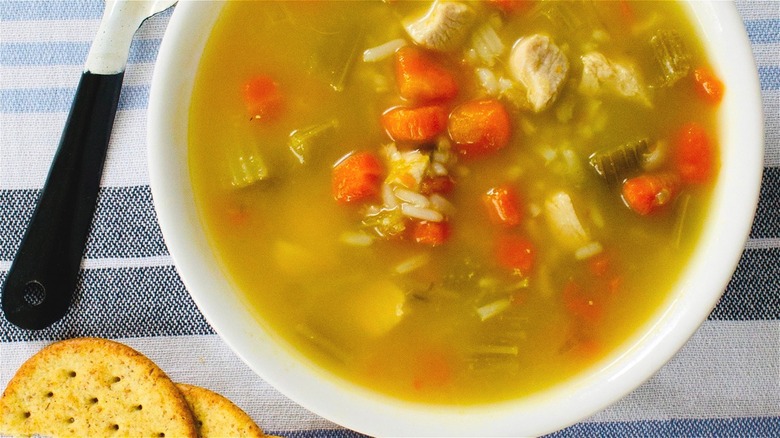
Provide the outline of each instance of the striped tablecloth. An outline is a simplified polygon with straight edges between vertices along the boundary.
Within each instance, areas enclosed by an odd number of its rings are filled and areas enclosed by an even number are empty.
[[[161,236],[151,198],[146,160],[146,111],[153,65],[171,10],[149,19],[135,35],[92,230],[88,241],[74,307],[62,321],[43,331],[22,331],[0,317],[0,385],[2,389],[22,362],[52,340],[81,336],[96,336],[117,339],[152,357],[174,380],[194,383],[224,394],[249,413],[266,432],[292,437],[317,436],[358,436],[305,410],[270,387],[235,356],[218,337],[198,311],[177,274]],[[737,1],[758,63],[766,120],[765,166],[758,214],[739,266],[717,307],[694,337],[657,375],[613,406],[553,436],[780,436],[780,1]],[[0,284],[4,280],[48,171],[92,39],[104,8],[102,0],[30,1],[0,0]]]

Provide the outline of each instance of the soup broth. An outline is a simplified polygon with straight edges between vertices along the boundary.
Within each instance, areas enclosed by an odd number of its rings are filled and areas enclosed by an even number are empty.
[[[198,71],[190,111],[189,135],[191,179],[202,221],[219,261],[260,321],[316,365],[351,382],[399,398],[430,403],[465,404],[494,401],[532,394],[571,378],[619,349],[663,305],[698,239],[718,167],[715,118],[721,85],[709,68],[699,40],[682,7],[674,2],[548,2],[536,1],[435,2],[238,2],[226,4],[209,40]]]

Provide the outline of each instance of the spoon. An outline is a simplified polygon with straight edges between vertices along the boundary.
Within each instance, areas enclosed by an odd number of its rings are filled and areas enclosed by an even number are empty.
[[[105,158],[119,98],[125,69],[133,36],[145,19],[172,6],[177,0],[106,0],[105,10],[95,39],[92,44],[51,168],[31,220],[7,275],[2,292],[2,308],[8,321],[23,329],[43,329],[58,321],[66,314],[76,288],[80,265],[95,208]]]

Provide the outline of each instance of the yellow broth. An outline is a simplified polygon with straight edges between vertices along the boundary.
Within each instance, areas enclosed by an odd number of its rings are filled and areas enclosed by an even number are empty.
[[[390,142],[379,121],[384,110],[404,103],[396,90],[392,56],[376,62],[362,62],[362,51],[399,38],[408,39],[400,20],[429,4],[366,2],[228,2],[214,28],[197,73],[190,114],[189,135],[191,179],[203,224],[224,270],[259,320],[311,361],[346,380],[395,397],[431,403],[466,404],[494,401],[532,394],[573,377],[620,347],[666,301],[700,234],[710,190],[709,185],[687,186],[674,202],[658,213],[642,217],[624,206],[619,189],[609,186],[587,164],[591,153],[645,136],[667,148],[686,121],[703,125],[715,143],[715,109],[697,97],[690,73],[671,88],[653,86],[657,73],[648,40],[658,28],[677,30],[691,53],[693,66],[707,65],[701,45],[681,6],[672,2],[631,2],[631,20],[622,15],[619,2],[535,2],[522,11],[505,15],[489,5],[470,3],[483,21],[501,19],[499,33],[506,48],[495,64],[501,67],[515,39],[538,32],[551,36],[570,60],[568,79],[553,106],[538,114],[504,101],[511,117],[512,135],[508,147],[480,159],[460,159],[451,167],[457,186],[447,197],[456,209],[448,220],[452,235],[445,244],[431,248],[405,239],[366,238],[360,219],[366,204],[343,205],[334,201],[331,184],[334,163],[353,151],[377,150]],[[529,274],[507,271],[495,263],[495,241],[508,230],[490,222],[481,198],[489,188],[509,183],[522,197],[523,221],[511,233],[522,235],[535,245],[535,266]],[[652,108],[616,95],[587,96],[578,91],[582,54],[595,48],[608,57],[631,61],[647,84]],[[600,254],[579,260],[552,235],[544,211],[545,200],[560,190],[569,195],[593,240],[603,248]],[[280,117],[268,123],[249,117],[242,95],[246,82],[258,74],[274,77],[285,98]],[[449,107],[485,95],[462,48],[436,57],[454,73],[461,89]],[[268,177],[240,189],[231,185],[229,160],[249,150],[261,154]],[[303,164],[288,146],[291,132],[331,121],[338,123],[327,141],[320,141]],[[595,319],[572,315],[563,292],[574,282],[587,304],[601,308]],[[339,91],[334,90],[327,60],[343,58],[352,48],[359,51]],[[593,261],[604,255],[609,274],[595,277]]]

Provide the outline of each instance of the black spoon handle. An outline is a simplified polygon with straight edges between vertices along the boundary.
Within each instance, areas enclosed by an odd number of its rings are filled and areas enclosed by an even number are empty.
[[[122,84],[124,72],[108,75],[95,74],[88,72],[83,73],[56,153],[41,195],[17,254],[7,274],[2,293],[2,308],[7,319],[18,327],[26,329],[43,329],[58,321],[66,314],[76,288],[81,261],[94,213],[104,163]]]

